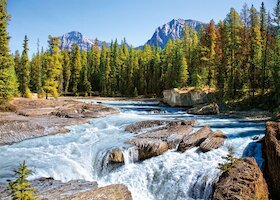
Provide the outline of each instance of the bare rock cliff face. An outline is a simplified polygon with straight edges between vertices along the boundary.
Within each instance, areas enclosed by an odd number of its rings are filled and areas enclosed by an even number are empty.
[[[187,91],[182,91],[176,88],[172,89],[166,90],[163,91],[164,98],[163,99],[164,103],[166,103],[171,106],[186,107],[193,107],[197,105],[210,103],[209,102],[209,95],[206,93],[202,91],[191,90]]]
[[[265,161],[264,164],[264,172],[266,176],[270,190],[271,195],[273,199],[279,199],[280,195],[280,122],[267,122],[266,130],[266,134],[264,138],[263,145],[263,153]]]
[[[231,200],[235,199],[250,200],[269,200],[268,194],[268,190],[267,185],[262,173],[257,164],[254,158],[245,158],[239,160],[233,167],[229,172],[223,172],[218,181],[215,185],[214,188],[213,200]]]

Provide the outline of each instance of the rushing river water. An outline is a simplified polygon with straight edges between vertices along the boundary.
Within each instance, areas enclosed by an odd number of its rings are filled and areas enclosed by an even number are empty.
[[[0,182],[4,182],[13,175],[13,170],[17,168],[18,164],[26,159],[28,167],[32,169],[34,173],[30,178],[33,179],[41,177],[52,177],[59,180],[66,181],[74,179],[97,180],[100,186],[115,183],[122,183],[126,185],[132,193],[134,200],[145,200],[154,199],[158,200],[203,199],[209,199],[211,195],[213,183],[220,172],[217,168],[218,164],[224,162],[222,157],[227,155],[227,146],[233,146],[237,157],[248,156],[254,156],[260,166],[263,162],[261,154],[261,144],[255,142],[252,138],[263,137],[265,127],[264,123],[258,123],[242,119],[212,116],[197,116],[186,114],[185,109],[165,107],[158,107],[156,102],[103,101],[103,103],[120,109],[120,114],[112,115],[104,118],[92,119],[88,124],[73,126],[70,127],[71,132],[67,134],[51,136],[27,140],[19,143],[0,147]],[[124,131],[126,125],[136,122],[151,119],[195,119],[199,121],[200,126],[210,125],[213,130],[220,129],[228,136],[223,146],[218,149],[205,153],[200,152],[196,147],[183,153],[179,153],[174,150],[170,150],[162,155],[140,162],[133,162],[133,149],[125,150],[129,146],[124,143],[135,135]],[[106,159],[106,152],[115,147],[120,147],[124,149],[125,165],[113,169],[107,166]]]

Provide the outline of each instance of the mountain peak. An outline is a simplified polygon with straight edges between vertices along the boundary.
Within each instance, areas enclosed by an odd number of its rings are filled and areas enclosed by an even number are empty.
[[[75,46],[75,44],[79,46],[81,50],[89,50],[94,44],[94,40],[89,39],[81,33],[77,31],[71,31],[61,36],[60,39],[61,49],[71,49],[74,44]],[[98,41],[98,45],[100,49],[101,47],[103,42],[102,41]],[[107,45],[108,47],[108,43],[106,43]]]
[[[169,39],[182,39],[183,35],[183,32],[185,25],[193,28],[198,31],[199,30],[201,26],[205,26],[207,24],[194,20],[190,20],[192,19],[185,20],[180,18],[178,19],[173,19],[169,22],[157,28],[155,32],[150,40],[148,40],[147,44],[154,46],[158,45],[162,48],[164,48],[167,43]]]

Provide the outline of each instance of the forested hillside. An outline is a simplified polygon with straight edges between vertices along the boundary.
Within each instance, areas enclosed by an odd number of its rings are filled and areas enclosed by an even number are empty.
[[[253,97],[257,94],[273,93],[275,98],[279,99],[280,93],[280,0],[278,0],[273,13],[268,13],[263,2],[259,9],[245,5],[239,14],[233,7],[224,20],[217,22],[212,21],[206,26],[197,31],[187,25],[184,30],[184,38],[180,40],[169,40],[164,49],[147,45],[142,49],[128,48],[124,39],[120,48],[117,41],[112,42],[108,49],[105,42],[101,50],[98,46],[98,42],[88,51],[81,50],[76,46],[69,50],[61,50],[58,37],[49,36],[49,48],[45,51],[40,49],[38,41],[38,52],[32,58],[28,58],[28,37],[24,36],[23,47],[23,52],[16,51],[13,60],[9,53],[8,42],[8,35],[6,29],[9,18],[6,9],[6,0],[1,0],[1,19],[0,27],[1,31],[0,40],[1,56],[0,95],[5,98],[14,95],[17,88],[21,96],[28,97],[31,92],[36,92],[42,97],[50,94],[56,97],[60,95],[88,95],[99,94],[103,96],[124,96],[153,95],[160,96],[165,88],[181,87],[212,88],[223,98],[229,99],[244,96],[249,96]],[[17,83],[14,74],[14,68],[16,73]]]

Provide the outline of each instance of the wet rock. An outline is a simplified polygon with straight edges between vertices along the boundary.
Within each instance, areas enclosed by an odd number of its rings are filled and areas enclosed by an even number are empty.
[[[5,120],[1,121],[0,119],[0,145],[6,144],[10,144],[14,142],[22,141],[22,140],[40,136],[44,134],[45,128],[33,122],[26,120]]]
[[[137,136],[139,138],[154,139],[158,139],[167,143],[169,149],[175,148],[182,140],[185,135],[189,135],[192,131],[193,130],[192,126],[188,125],[179,125],[177,126],[173,126],[167,127],[160,129],[143,133]]]
[[[113,149],[107,154],[109,154],[108,156],[109,162],[114,163],[124,163],[124,157],[122,152],[121,149],[117,148]]]
[[[127,126],[124,130],[133,133],[138,133],[142,131],[143,131],[143,129],[151,128],[159,126],[168,127],[172,126],[189,125],[194,126],[198,124],[199,123],[195,120],[174,120],[176,121],[168,120],[147,120],[143,121],[137,122]]]
[[[198,90],[193,89],[185,90],[180,90],[176,88],[173,89],[165,90],[163,92],[164,99],[163,97],[163,102],[166,103],[171,106],[188,107],[192,107],[197,105],[202,104],[208,103],[210,99],[209,94],[208,94],[205,92]]]
[[[253,139],[251,140],[257,141],[255,140],[259,140],[259,136],[255,136],[251,138]]]
[[[213,150],[211,149],[216,149],[223,145],[224,141],[226,137],[224,133],[222,131],[218,130],[214,132],[207,138],[207,139],[200,144],[200,148],[202,152],[207,152]]]
[[[135,131],[139,131],[145,128],[150,128],[155,126],[159,126],[153,130],[149,130],[136,136],[137,138],[126,142],[137,147],[138,151],[138,159],[143,160],[152,157],[157,156],[165,152],[169,149],[173,149],[177,147],[177,146],[182,140],[184,136],[188,135],[192,132],[193,128],[190,124],[195,124],[195,121],[188,121],[180,120],[176,121],[154,120],[150,120],[146,121],[138,122],[128,126],[126,130],[133,132]]]
[[[14,112],[0,112],[0,145],[10,144],[37,137],[65,133],[69,131],[65,126],[77,125],[86,123],[90,118],[101,117],[120,112],[116,109],[93,103],[86,103],[70,100],[50,100],[36,99],[36,100],[24,98],[16,98],[10,102],[10,103],[13,108]]]
[[[267,185],[262,173],[257,164],[254,158],[245,158],[243,159],[239,159],[237,163],[233,165],[232,169],[229,171],[223,172],[218,181],[215,185],[214,188],[213,200],[230,200],[234,199],[251,200],[268,200],[268,192]]]
[[[97,189],[83,192],[82,192],[72,195],[69,197],[62,198],[62,200],[132,200],[132,196],[131,193],[125,185],[119,184],[115,184],[107,186],[98,188]]]
[[[197,106],[188,110],[187,112],[190,114],[201,115],[216,115],[220,113],[219,108],[219,106],[215,103],[211,103],[213,104],[203,105]]]
[[[268,182],[270,191],[271,194],[273,199],[278,199],[280,196],[280,122],[267,122],[266,127],[266,131],[265,136],[263,141],[263,145],[264,165],[264,172]]]
[[[97,182],[91,182],[83,180],[74,180],[64,183],[58,180],[54,180],[53,178],[41,178],[31,181],[31,186],[36,189],[38,193],[37,197],[41,199],[57,200],[68,197],[67,198],[71,197],[73,195],[82,191],[85,191],[97,189],[98,185]],[[8,192],[3,190],[0,194],[0,199],[3,200],[11,200],[11,198]]]
[[[138,156],[139,160],[144,160],[152,157],[157,156],[162,154],[168,150],[168,143],[158,139],[144,138],[137,138],[126,142],[129,144],[136,146],[138,149]]]
[[[50,113],[52,115],[54,115],[58,117],[69,118],[92,118],[101,117],[105,116],[109,114],[113,114],[118,113],[118,110],[110,107],[105,107],[105,106],[92,103],[86,103],[78,102],[72,101],[74,102],[69,101],[68,104],[67,104],[62,107],[61,107]]]
[[[185,135],[180,143],[178,147],[178,151],[183,152],[187,150],[196,146],[199,146],[212,132],[212,131],[209,126],[206,126],[202,128],[201,129],[194,133],[189,135]]]
[[[133,200],[130,192],[126,186],[121,184],[116,184],[98,188],[97,182],[93,182],[82,180],[74,180],[64,183],[58,180],[54,180],[53,178],[42,178],[31,181],[31,186],[36,189],[37,189],[38,193],[36,197],[40,199],[49,200],[102,200],[106,199],[115,200]],[[8,192],[4,190],[5,186],[0,185],[0,200],[10,200],[12,199]]]

